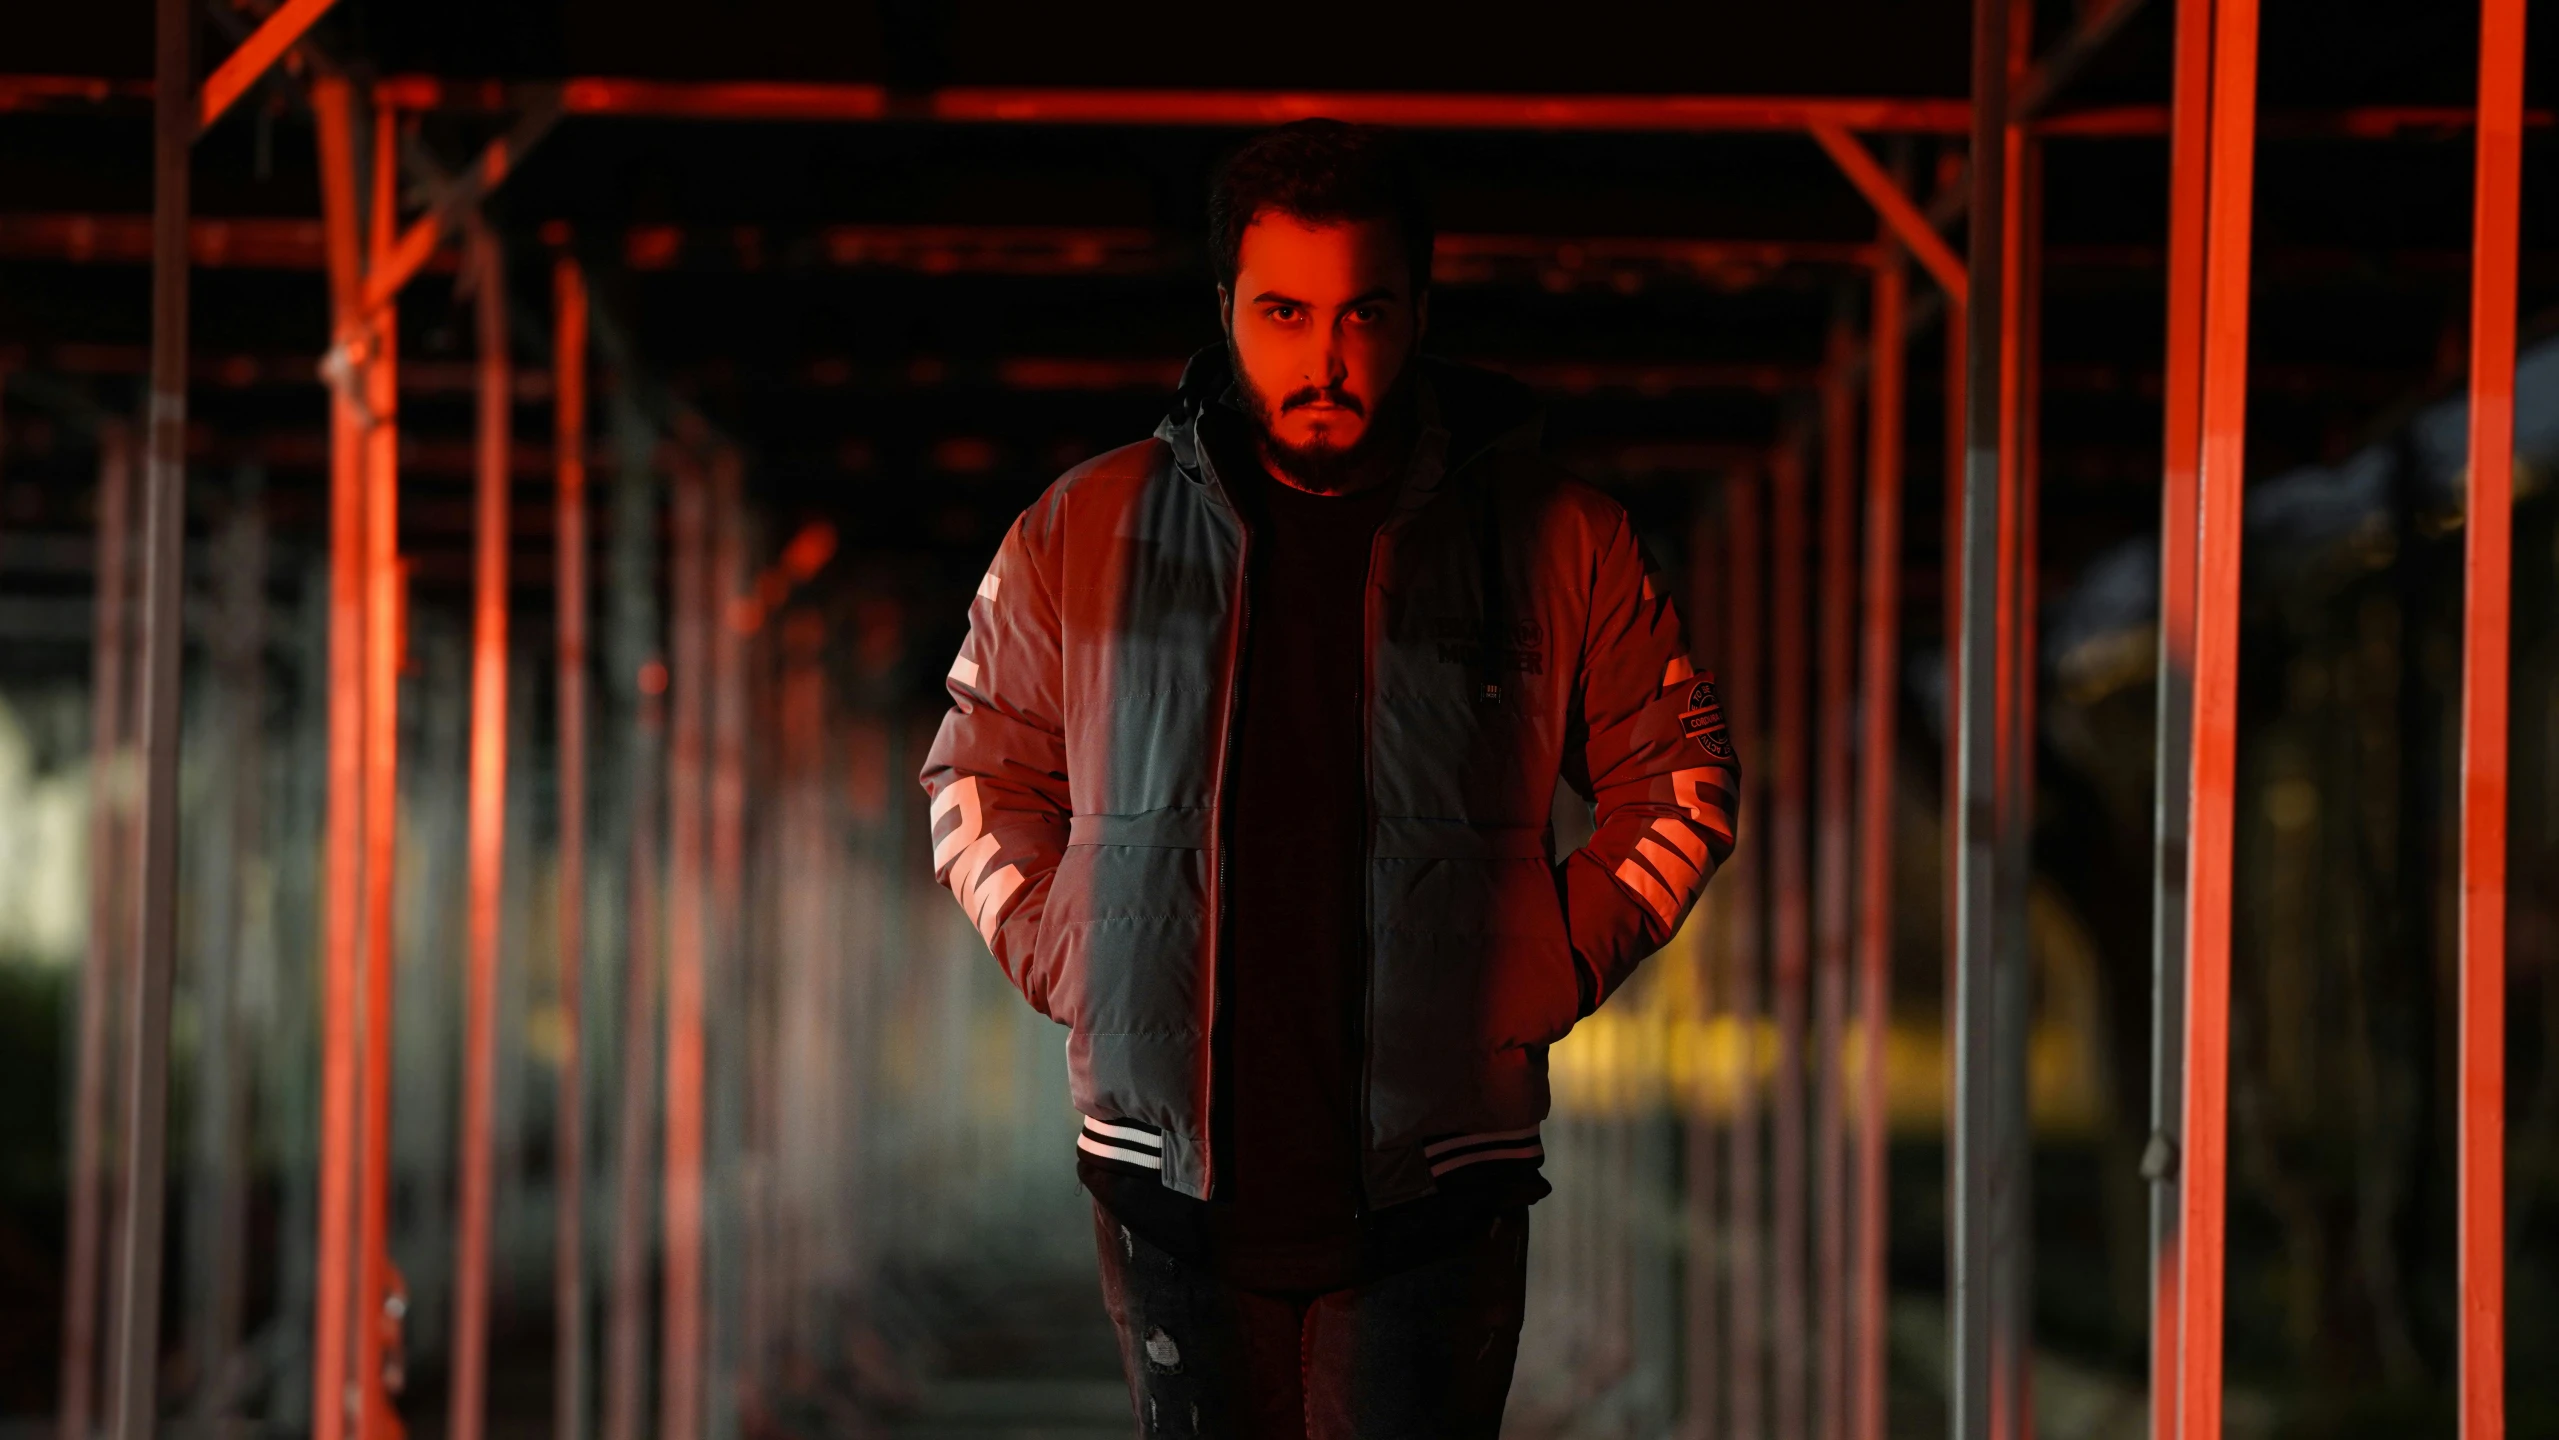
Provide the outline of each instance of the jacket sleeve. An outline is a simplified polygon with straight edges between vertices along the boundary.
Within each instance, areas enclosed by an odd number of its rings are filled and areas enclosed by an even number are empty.
[[[1071,809],[1063,725],[1061,643],[1057,594],[1039,549],[1054,496],[1023,516],[1008,533],[970,603],[970,628],[945,680],[952,701],[919,776],[930,804],[934,877],[947,885],[1009,978],[1041,1014],[1049,1016],[1052,976],[1042,971],[1035,946],[1051,884],[1065,846]]]
[[[1589,842],[1559,865],[1557,877],[1579,975],[1582,1013],[1588,1014],[1624,981],[1642,959],[1668,942],[1734,844],[1740,773],[1711,674],[1695,671],[1667,591],[1651,573],[1622,510],[1593,560],[1591,609],[1579,676],[1579,723],[1567,743],[1567,780],[1596,805],[1596,830]]]

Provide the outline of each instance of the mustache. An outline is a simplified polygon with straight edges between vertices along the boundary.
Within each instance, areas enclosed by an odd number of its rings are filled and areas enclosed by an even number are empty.
[[[1339,388],[1310,386],[1291,392],[1281,402],[1279,408],[1282,412],[1317,403],[1327,403],[1341,408],[1355,415],[1366,417],[1366,408],[1358,398]]]

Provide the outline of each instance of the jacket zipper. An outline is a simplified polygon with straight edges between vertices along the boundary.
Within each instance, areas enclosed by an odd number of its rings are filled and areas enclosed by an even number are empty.
[[[1227,885],[1227,861],[1223,822],[1228,766],[1237,711],[1235,696],[1240,677],[1240,663],[1250,623],[1249,568],[1250,528],[1228,497],[1203,446],[1200,456],[1201,467],[1236,521],[1238,541],[1234,602],[1238,618],[1229,647],[1224,680],[1220,744],[1213,770],[1208,840],[1214,854],[1214,879],[1207,922],[1210,948],[1205,979],[1206,1013],[1202,1039],[1201,1128],[1202,1196],[1213,1193],[1215,1166],[1213,1143],[1215,1029],[1220,1001],[1216,979],[1226,946],[1223,923]]]
[[[1357,1214],[1363,1219],[1370,1211],[1366,1160],[1371,1134],[1371,1093],[1373,1086],[1374,1026],[1373,884],[1376,822],[1372,754],[1372,726],[1378,622],[1376,585],[1379,553],[1398,518],[1392,511],[1372,535],[1363,588],[1363,672],[1359,696],[1364,829],[1361,856],[1362,906],[1359,918],[1362,999],[1361,1074],[1358,1103],[1361,1181]]]

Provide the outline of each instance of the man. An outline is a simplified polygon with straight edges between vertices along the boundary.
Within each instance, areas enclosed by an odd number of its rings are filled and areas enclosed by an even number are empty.
[[[1195,357],[1156,436],[1073,468],[1016,522],[982,581],[947,685],[954,702],[925,765],[937,869],[1031,1005],[1067,1027],[1081,1176],[1093,1195],[1103,1279],[1143,1435],[1488,1438],[1497,1433],[1522,1318],[1528,1205],[1539,1198],[1547,1050],[1669,938],[1732,843],[1737,771],[1710,679],[1692,671],[1678,623],[1619,506],[1538,456],[1531,399],[1506,378],[1422,359],[1433,232],[1413,167],[1385,132],[1313,119],[1253,139],[1220,168],[1209,214],[1225,346]],[[1550,818],[1559,776],[1598,810],[1591,842],[1556,864]]]

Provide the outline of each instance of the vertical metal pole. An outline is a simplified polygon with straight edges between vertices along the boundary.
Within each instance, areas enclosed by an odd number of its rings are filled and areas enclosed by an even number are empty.
[[[128,999],[121,1253],[117,1267],[108,1423],[110,1440],[139,1440],[155,1432],[165,1150],[167,1051],[176,915],[177,766],[185,498],[184,468],[188,329],[189,160],[195,125],[191,38],[196,12],[185,0],[156,0],[152,346],[142,530],[138,716],[142,774],[139,882],[130,897],[134,968]]]
[[[2009,40],[2008,0],[1976,0],[1973,70],[1972,188],[1966,326],[1966,403],[1958,705],[1955,1005],[1951,1013],[1954,1093],[1950,1272],[1953,1308],[1949,1435],[1952,1440],[1987,1440],[1995,1434],[1991,1310],[1995,1234],[1991,1205],[1995,1142],[1994,926],[1997,865],[1998,602],[2001,576],[2004,413],[2000,366],[2004,320],[2007,77]]]
[[[1853,372],[1857,349],[1852,323],[1843,315],[1834,317],[1822,388],[1821,554],[1818,651],[1816,878],[1816,1082],[1817,1347],[1815,1389],[1820,1440],[1844,1440],[1847,1417],[1848,1181],[1844,1055],[1851,934],[1850,860],[1853,801],[1852,743],[1854,650],[1857,422]]]
[[[484,1427],[490,1226],[494,1145],[491,1129],[496,1057],[496,994],[503,892],[507,749],[509,552],[511,539],[511,390],[502,247],[484,223],[469,227],[477,339],[476,558],[467,825],[467,924],[459,1177],[448,1426],[454,1440],[477,1440]]]
[[[663,788],[658,756],[664,731],[666,668],[654,655],[641,665],[634,764],[627,949],[616,1140],[616,1197],[613,1288],[609,1321],[604,1440],[640,1440],[643,1422],[649,1147],[648,1121],[656,1078],[654,1046],[658,952],[661,927],[658,847]]]
[[[2459,1127],[2460,1407],[2462,1440],[2501,1440],[2504,1434],[2506,869],[2511,577],[2511,528],[2525,0],[2482,0],[2471,332],[2470,474],[2465,548],[2459,1041]]]
[[[1726,1341],[1718,1321],[1721,1236],[1724,1232],[1715,1150],[1719,1142],[1714,1077],[1700,1072],[1680,1100],[1684,1114],[1680,1192],[1685,1255],[1681,1300],[1682,1376],[1678,1432],[1682,1440],[1710,1440],[1719,1433],[1718,1349]],[[1701,486],[1691,519],[1689,581],[1686,609],[1693,661],[1702,672],[1713,673],[1719,647],[1709,634],[1724,609],[1715,589],[1726,582],[1729,554],[1710,491]],[[1717,1013],[1716,967],[1730,939],[1733,904],[1719,898],[1690,936],[1693,943],[1681,958],[1689,992],[1684,1019],[1700,1036],[1711,1033]],[[1723,700],[1728,712],[1731,702],[1727,680]]]
[[[2187,926],[2190,966],[2185,1011],[2185,1083],[2179,1302],[2180,1372],[2176,1400],[2181,1440],[2219,1440],[2221,1425],[2230,933],[2243,480],[2257,29],[2256,0],[2218,0],[2214,46],[2200,451]]]
[[[101,425],[92,671],[88,931],[81,984],[60,1389],[59,1440],[90,1440],[97,1388],[97,1343],[106,1183],[104,1155],[108,1142],[109,1078],[114,1036],[111,1015],[125,969],[120,896],[127,817],[126,608],[129,586],[127,556],[131,527],[132,435],[122,422]]]
[[[216,543],[218,630],[212,644],[219,684],[220,823],[206,828],[216,850],[206,868],[205,947],[197,963],[203,987],[199,1000],[200,1068],[197,1086],[196,1165],[204,1195],[190,1205],[188,1248],[194,1273],[189,1345],[195,1355],[192,1423],[208,1433],[238,1419],[249,1240],[254,1050],[243,997],[271,994],[273,951],[251,913],[251,890],[265,858],[266,773],[264,684],[268,556],[263,470],[252,464],[237,469]]]
[[[1763,1434],[1765,1367],[1765,1305],[1759,1054],[1766,875],[1754,846],[1734,851],[1736,870],[1723,878],[1733,911],[1729,932],[1730,1012],[1736,1037],[1734,1089],[1727,1168],[1731,1218],[1727,1384],[1731,1435],[1756,1438]],[[1739,754],[1760,754],[1763,684],[1762,517],[1759,476],[1737,471],[1725,485],[1728,556],[1724,698]],[[1744,765],[1742,807],[1750,814],[1765,791],[1757,764]]]
[[[2021,124],[2004,124],[2003,285],[1999,369],[2002,435],[1996,678],[1998,713],[1994,722],[1997,873],[1993,886],[1993,1137],[1987,1150],[1991,1169],[1993,1426],[2001,1436],[2032,1436],[2029,1383],[2033,1328],[2031,1310],[2032,1166],[2027,1057],[2030,1015],[2027,915],[2032,856],[2033,529],[2036,277],[2034,263],[2038,223],[2034,148]],[[2015,88],[2031,63],[2033,8],[2011,7],[2008,82]]]
[[[2186,892],[2193,678],[2198,460],[2202,387],[2206,219],[2213,0],[2178,0],[2174,23],[2174,68],[2171,116],[2163,471],[2153,856],[2150,1137],[2142,1169],[2150,1185],[2150,1440],[2176,1440],[2174,1395],[2177,1370],[2178,1156],[2182,1102]]]
[[[1860,751],[1864,757],[1856,800],[1857,883],[1855,961],[1859,987],[1859,1080],[1855,1214],[1856,1235],[1852,1310],[1854,1329],[1850,1440],[1885,1440],[1886,1134],[1885,1041],[1891,1013],[1892,812],[1899,637],[1906,271],[1894,253],[1875,272],[1871,313]]]
[[[1806,1299],[1805,1046],[1810,904],[1807,868],[1807,653],[1805,627],[1808,593],[1805,571],[1807,544],[1803,436],[1791,430],[1772,456],[1771,766],[1774,792],[1771,839],[1774,892],[1774,983],[1778,1041],[1773,1120],[1774,1376],[1773,1430],[1779,1440],[1805,1440],[1807,1433]]]
[[[557,1095],[556,1194],[554,1293],[556,1347],[554,1431],[559,1440],[585,1440],[585,1349],[584,1208],[586,1179],[583,1020],[586,884],[588,636],[585,368],[587,302],[582,274],[573,260],[563,256],[554,265],[554,371],[556,494],[556,699],[559,829],[558,995],[564,1036]]]
[[[725,1196],[738,1194],[738,1113],[729,1101],[742,1095],[737,1068],[748,1061],[739,1018],[744,839],[746,683],[744,668],[747,617],[738,610],[747,588],[741,458],[735,448],[723,447],[712,459],[709,576],[703,616],[709,628],[710,739],[708,980],[721,1058],[713,1171]],[[709,1345],[711,1440],[733,1435],[740,1396],[735,1392],[733,1306],[734,1285],[733,1204],[719,1204],[710,1233],[712,1326]]]
[[[405,650],[403,605],[405,576],[398,549],[396,302],[372,315],[364,387],[369,426],[366,438],[365,566],[368,584],[365,668],[362,971],[363,1006],[361,1155],[357,1202],[358,1287],[353,1321],[359,1440],[388,1440],[392,1427],[385,1359],[402,1316],[393,1310],[388,1231],[397,814],[398,673]],[[386,109],[375,115],[370,241],[373,266],[382,264],[395,228],[396,116]]]
[[[327,680],[327,764],[322,857],[322,1089],[312,1414],[314,1440],[343,1440],[347,1418],[356,1129],[356,1022],[360,904],[365,605],[367,593],[363,468],[365,419],[357,354],[368,342],[356,312],[361,287],[353,99],[346,79],[319,75],[313,82],[332,318]]]
[[[1949,300],[1943,331],[1943,447],[1941,548],[1940,555],[1942,697],[1940,855],[1943,1012],[1951,1016],[1955,1010],[1956,905],[1961,797],[1959,778],[1961,694],[1959,671],[1962,624],[1962,561],[1967,414],[1966,373],[1969,324],[1964,307]],[[1939,155],[1938,187],[1943,195],[1965,181],[1961,157],[1952,151]]]
[[[703,742],[706,483],[700,460],[679,448],[674,453],[672,523],[671,720],[668,762],[667,1035],[661,1383],[659,1429],[662,1440],[695,1440],[700,1423],[704,1003],[703,924]]]
[[[603,1440],[639,1440],[646,1414],[646,1295],[652,1234],[648,1228],[654,1133],[650,1125],[657,1088],[656,1024],[663,911],[659,859],[664,787],[662,769],[666,675],[659,638],[657,553],[661,525],[655,468],[660,449],[654,427],[639,407],[635,380],[626,370],[615,387],[613,426],[617,453],[607,577],[609,673],[626,678],[634,722],[630,743],[627,917],[616,1091],[613,1245],[603,1383]],[[615,350],[611,330],[599,327],[609,358]]]

